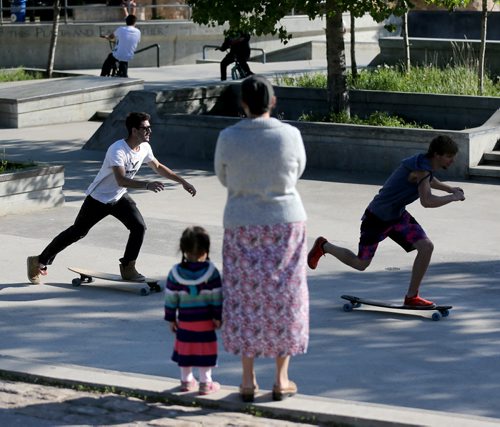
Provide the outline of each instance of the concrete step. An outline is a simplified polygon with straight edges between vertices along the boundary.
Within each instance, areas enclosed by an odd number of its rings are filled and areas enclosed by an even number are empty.
[[[145,81],[139,79],[102,77],[96,76],[78,76],[77,77],[46,79],[34,81],[22,85],[13,84],[4,84],[0,86],[0,127],[9,128],[21,128],[34,126],[73,122],[86,121],[93,117],[96,111],[113,109],[130,91],[143,90]]]
[[[469,169],[469,175],[472,176],[479,177],[483,177],[500,178],[500,166],[490,165],[477,165],[479,166],[471,167]]]
[[[104,122],[109,116],[112,112],[112,110],[103,110],[101,111],[96,111],[94,115],[95,116],[92,116],[91,120],[94,121]]]
[[[500,151],[490,151],[492,152],[488,152],[484,153],[483,157],[483,161],[488,162],[496,162],[500,163]]]

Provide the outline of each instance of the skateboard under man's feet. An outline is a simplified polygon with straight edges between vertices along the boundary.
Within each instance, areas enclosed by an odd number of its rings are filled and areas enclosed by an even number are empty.
[[[73,286],[79,286],[82,284],[86,284],[94,282],[94,278],[102,279],[104,280],[125,283],[144,283],[148,285],[148,287],[142,287],[138,293],[143,296],[150,294],[152,292],[161,292],[162,289],[158,283],[158,280],[149,278],[145,278],[143,281],[124,280],[120,275],[102,272],[93,271],[91,270],[74,267],[68,267],[69,270],[76,273],[80,275],[80,277],[72,279]]]
[[[438,305],[424,306],[414,306],[390,304],[385,302],[365,299],[359,297],[347,295],[342,295],[341,298],[349,301],[349,303],[345,303],[343,307],[344,311],[349,312],[356,308],[360,308],[363,304],[366,305],[399,310],[411,310],[436,311],[432,315],[432,320],[437,321],[441,320],[442,317],[447,317],[452,306],[442,306]]]

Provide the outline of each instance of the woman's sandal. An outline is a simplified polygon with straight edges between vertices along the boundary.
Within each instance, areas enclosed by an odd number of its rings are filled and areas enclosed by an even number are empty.
[[[288,387],[284,388],[280,388],[274,384],[272,392],[272,397],[274,401],[280,401],[288,397],[290,397],[296,394],[298,390],[296,385],[293,381],[289,381]]]
[[[240,385],[239,389],[239,393],[241,398],[243,402],[254,402],[255,394],[259,389],[257,384],[252,387],[243,387]]]

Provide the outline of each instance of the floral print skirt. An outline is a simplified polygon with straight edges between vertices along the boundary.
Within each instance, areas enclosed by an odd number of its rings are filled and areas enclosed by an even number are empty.
[[[223,247],[223,315],[222,334],[224,346],[227,351],[237,355],[249,357],[280,357],[305,353],[308,345],[309,331],[309,300],[306,273],[306,222],[297,222],[271,225],[254,225],[225,229]]]

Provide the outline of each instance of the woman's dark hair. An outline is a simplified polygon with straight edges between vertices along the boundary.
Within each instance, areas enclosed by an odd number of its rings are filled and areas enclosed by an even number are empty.
[[[200,255],[204,253],[209,253],[210,247],[210,238],[207,231],[203,227],[199,226],[192,226],[185,229],[182,234],[180,241],[180,249],[182,253],[182,261],[185,262],[186,260],[184,254],[189,253],[189,254]]]

